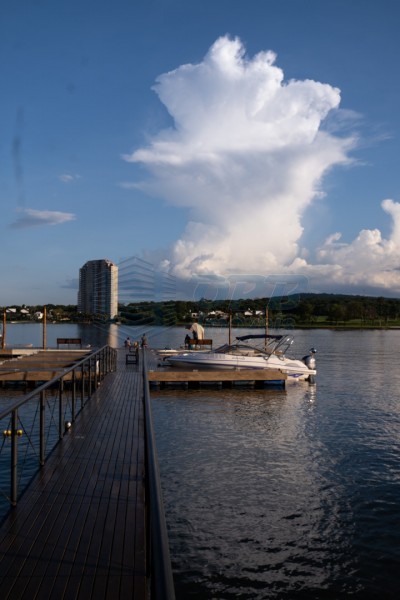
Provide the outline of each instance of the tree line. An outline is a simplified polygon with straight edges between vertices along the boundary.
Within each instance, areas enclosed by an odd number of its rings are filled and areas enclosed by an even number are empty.
[[[317,294],[309,293],[282,297],[228,300],[211,300],[203,298],[197,301],[171,300],[163,302],[143,301],[119,305],[119,315],[114,321],[130,325],[158,325],[169,326],[187,324],[195,318],[209,326],[224,326],[231,322],[233,326],[261,327],[265,325],[267,315],[269,327],[379,327],[400,326],[400,299],[392,298],[347,295],[341,294]],[[104,315],[79,313],[76,305],[61,305],[47,304],[46,311],[48,320],[55,322],[69,321],[75,322],[107,321]],[[44,311],[44,305],[26,306],[14,305],[12,314],[7,314],[7,319],[19,321],[28,321],[34,318],[35,313]]]
[[[190,322],[195,314],[200,321],[210,326],[224,326],[230,320],[233,326],[250,326],[259,327],[265,325],[267,315],[269,327],[344,327],[348,326],[359,327],[384,327],[400,325],[400,299],[379,297],[372,297],[335,294],[310,294],[268,298],[225,300],[216,300],[149,302],[132,303],[120,307],[120,320],[132,324],[167,325],[171,326]]]

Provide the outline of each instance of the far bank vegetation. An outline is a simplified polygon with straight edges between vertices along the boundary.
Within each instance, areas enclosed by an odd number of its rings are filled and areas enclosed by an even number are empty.
[[[180,325],[189,323],[195,319],[209,327],[228,326],[230,320],[233,327],[264,327],[268,316],[268,327],[275,328],[311,327],[316,328],[377,328],[400,327],[400,299],[329,294],[301,294],[287,297],[231,300],[221,300],[179,301],[130,303],[120,307],[120,321],[126,324],[149,325]]]
[[[114,322],[130,325],[151,325],[169,326],[189,324],[195,319],[209,327],[228,326],[230,321],[233,327],[265,327],[268,314],[268,328],[381,328],[400,327],[400,299],[392,298],[329,294],[300,294],[282,297],[230,300],[216,300],[202,299],[198,301],[187,301],[173,300],[162,302],[143,301],[127,303],[119,306],[119,313]],[[106,322],[107,318],[103,315],[83,314],[78,312],[76,305],[59,305],[47,304],[46,308],[47,320],[54,323],[71,322]],[[16,306],[0,308],[7,311],[7,320],[21,322],[41,321],[45,306]]]

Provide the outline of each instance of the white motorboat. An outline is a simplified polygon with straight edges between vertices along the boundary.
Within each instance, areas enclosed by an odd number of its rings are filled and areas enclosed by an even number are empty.
[[[249,335],[236,337],[236,342],[232,344],[226,344],[214,350],[205,352],[183,352],[175,355],[165,356],[164,362],[176,368],[235,370],[240,369],[270,369],[279,370],[287,375],[288,380],[312,380],[316,373],[315,355],[316,351],[313,347],[309,354],[300,360],[287,357],[286,352],[294,341],[292,335]],[[248,342],[256,339],[264,341],[264,349],[246,342]]]

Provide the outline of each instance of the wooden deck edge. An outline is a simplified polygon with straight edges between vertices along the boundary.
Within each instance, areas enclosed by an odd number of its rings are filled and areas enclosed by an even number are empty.
[[[200,370],[192,370],[188,371],[184,370],[166,371],[148,371],[148,377],[149,381],[172,382],[199,381],[197,382],[226,381],[282,381],[287,379],[287,375],[279,370],[264,369],[250,370],[214,370],[210,371]]]

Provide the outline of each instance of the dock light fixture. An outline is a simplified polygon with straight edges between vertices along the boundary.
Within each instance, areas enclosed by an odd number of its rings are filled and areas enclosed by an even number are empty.
[[[11,437],[13,432],[9,429],[3,431],[3,437]],[[17,429],[15,432],[18,437],[21,437],[23,434],[23,430],[21,429]]]

